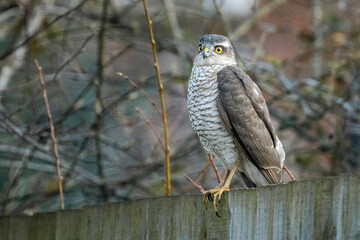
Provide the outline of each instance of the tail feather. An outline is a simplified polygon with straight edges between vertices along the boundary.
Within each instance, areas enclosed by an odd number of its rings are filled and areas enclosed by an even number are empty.
[[[246,176],[254,185],[259,186],[265,186],[265,185],[281,183],[282,182],[282,178],[281,171],[277,168],[270,168],[266,169],[256,166],[251,162],[247,160],[243,161],[243,171]]]

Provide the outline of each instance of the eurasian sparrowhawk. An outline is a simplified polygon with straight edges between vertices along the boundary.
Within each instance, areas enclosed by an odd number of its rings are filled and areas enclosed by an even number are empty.
[[[231,179],[235,172],[240,172],[245,182],[253,186],[273,184],[282,182],[281,172],[284,164],[285,152],[273,126],[265,100],[259,88],[244,71],[237,66],[233,47],[230,41],[224,36],[212,34],[202,36],[199,43],[197,56],[195,57],[191,75],[189,80],[187,104],[192,127],[199,137],[202,145],[207,152],[214,154],[216,159],[220,160],[230,171],[226,178],[221,182],[219,186],[205,193],[214,195],[214,205],[216,210],[216,200],[221,198],[221,194],[229,189]]]

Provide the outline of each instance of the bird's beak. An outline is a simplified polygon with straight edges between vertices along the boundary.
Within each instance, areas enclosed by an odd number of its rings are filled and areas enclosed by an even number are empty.
[[[208,48],[206,46],[203,51],[203,52],[202,56],[203,54],[203,59],[204,59],[210,56],[210,53]]]

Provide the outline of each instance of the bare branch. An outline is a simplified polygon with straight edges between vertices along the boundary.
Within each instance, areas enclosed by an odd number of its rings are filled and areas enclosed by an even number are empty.
[[[154,101],[142,88],[126,75],[125,75],[121,72],[117,72],[117,76],[118,75],[122,77],[131,85],[136,89],[140,91],[145,97],[147,100],[154,108],[160,117],[162,116],[161,112],[160,111],[157,107]]]
[[[242,36],[247,32],[248,32],[255,22],[261,18],[267,15],[275,9],[286,2],[288,1],[286,0],[274,0],[268,3],[260,9],[250,18],[242,24],[234,31],[229,35],[229,40],[234,41]]]
[[[193,180],[186,174],[184,172],[184,177],[197,188],[198,188],[199,191],[204,194],[205,192],[205,191],[202,186],[198,184]]]
[[[154,133],[156,136],[159,142],[160,142],[163,149],[164,151],[165,149],[165,147],[160,136],[155,129],[152,123],[151,122],[139,108],[135,108],[135,109],[144,119],[146,123]]]
[[[149,30],[152,48],[154,64],[158,82],[158,89],[161,102],[162,110],[162,116],[164,132],[165,148],[166,170],[166,193],[167,195],[171,195],[171,189],[170,168],[170,154],[168,136],[167,120],[166,111],[165,101],[163,91],[163,86],[160,73],[160,69],[158,61],[156,47],[156,43],[154,37],[152,26],[152,22],[149,16],[147,8],[146,0],[142,0],[147,21]]]
[[[96,98],[94,106],[95,114],[95,118],[94,122],[92,126],[96,133],[95,139],[96,157],[98,172],[100,179],[104,179],[104,173],[102,159],[102,149],[99,135],[100,136],[103,125],[103,111],[104,105],[102,95],[102,88],[104,80],[103,72],[103,68],[102,68],[104,60],[103,61],[104,50],[104,46],[105,26],[108,14],[109,0],[104,0],[102,7],[102,13],[101,17],[100,30],[98,35],[97,56],[97,66],[98,68],[96,80],[94,82],[96,94]],[[101,194],[106,202],[108,198],[108,194],[104,185],[100,185]]]
[[[84,41],[78,50],[68,59],[61,65],[55,73],[53,79],[53,81],[56,80],[57,77],[60,72],[70,63],[81,53],[84,51],[84,48],[89,41],[91,40],[94,35],[94,33],[90,35],[84,40]]]
[[[51,139],[52,139],[54,155],[56,160],[57,174],[58,180],[58,184],[60,197],[60,201],[61,209],[65,209],[64,199],[63,190],[63,178],[61,172],[61,168],[60,159],[58,151],[57,140],[55,134],[55,130],[54,128],[52,116],[46,90],[45,83],[43,76],[42,68],[39,64],[37,60],[35,58],[35,63],[39,73],[39,78],[41,85],[43,93],[43,97],[45,104],[49,123],[51,132]]]
[[[287,173],[291,179],[291,180],[295,181],[296,180],[291,172],[285,165],[284,163],[283,168]]]
[[[10,55],[17,49],[27,44],[35,38],[37,37],[37,35],[44,31],[48,29],[55,23],[62,18],[68,16],[68,15],[82,7],[82,5],[88,1],[89,0],[84,0],[74,7],[75,8],[70,9],[66,12],[65,13],[58,16],[53,20],[46,25],[45,27],[38,30],[27,38],[23,40],[23,41],[0,56],[0,60],[2,60],[9,56]]]

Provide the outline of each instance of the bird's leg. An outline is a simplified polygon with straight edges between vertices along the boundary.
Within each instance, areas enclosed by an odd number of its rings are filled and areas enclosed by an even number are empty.
[[[209,153],[208,156],[209,162],[210,160],[211,165],[213,168],[215,172],[218,182],[219,184],[221,181],[221,179],[220,179],[218,171],[214,163],[213,157],[212,153]]]
[[[206,207],[207,207],[207,203],[209,195],[213,196],[214,203],[213,201],[213,203],[216,214],[218,212],[216,204],[218,203],[216,202],[221,200],[221,197],[224,191],[229,191],[230,183],[239,165],[240,164],[236,164],[231,170],[225,177],[221,184],[217,187],[213,189],[208,190],[204,192],[203,201]]]
[[[230,173],[230,170],[227,169],[225,174],[224,175],[222,181],[221,179],[221,183],[225,183],[225,182],[228,177]]]

